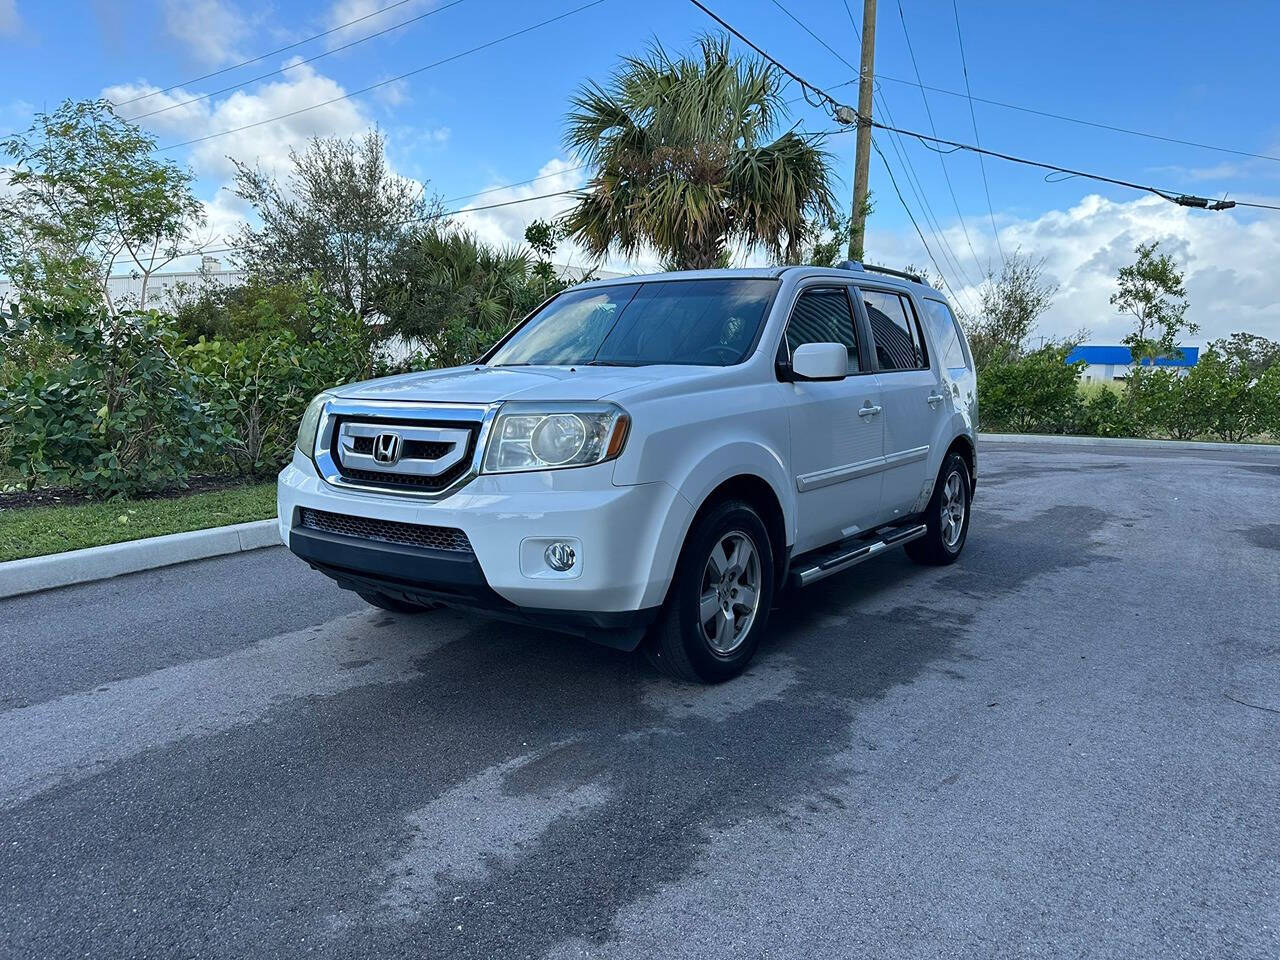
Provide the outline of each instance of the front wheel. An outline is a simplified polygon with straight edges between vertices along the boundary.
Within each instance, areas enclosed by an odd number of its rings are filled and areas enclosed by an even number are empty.
[[[912,560],[922,564],[945,565],[952,563],[958,558],[966,541],[970,518],[971,482],[968,465],[960,455],[952,453],[945,459],[931,499],[925,513],[927,531],[924,536],[905,544],[905,551]]]
[[[773,556],[767,529],[755,509],[745,501],[732,500],[719,504],[698,520],[687,538],[670,589],[664,611],[646,643],[646,653],[656,668],[681,679],[715,684],[742,673],[756,651],[773,599],[774,571]]]

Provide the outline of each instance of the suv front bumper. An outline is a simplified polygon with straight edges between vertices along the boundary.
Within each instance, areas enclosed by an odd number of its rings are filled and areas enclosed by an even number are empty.
[[[633,646],[662,603],[693,508],[672,486],[659,482],[615,487],[612,463],[570,470],[480,476],[441,501],[338,489],[321,480],[310,460],[296,452],[292,463],[280,473],[278,487],[280,535],[294,553],[350,590],[381,592],[412,601],[432,600],[583,634],[615,646]],[[310,528],[299,523],[303,507],[351,517],[462,530],[473,552],[394,543]],[[577,559],[570,571],[554,571],[544,560],[545,545],[558,540],[572,542]]]

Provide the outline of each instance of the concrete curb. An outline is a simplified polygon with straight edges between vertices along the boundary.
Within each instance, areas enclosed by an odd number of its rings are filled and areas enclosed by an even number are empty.
[[[195,560],[247,551],[281,544],[277,519],[264,520],[180,533],[0,563],[0,598],[9,597],[69,585],[94,581]]]
[[[1161,449],[1230,452],[1246,452],[1280,457],[1280,444],[1264,444],[1161,440],[1133,438],[1110,438],[1068,435],[1004,434],[978,433],[979,443],[1020,443],[1053,444],[1073,446],[1109,446],[1119,448]]]

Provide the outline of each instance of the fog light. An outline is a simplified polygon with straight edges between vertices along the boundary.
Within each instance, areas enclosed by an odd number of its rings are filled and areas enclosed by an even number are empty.
[[[560,541],[549,544],[544,553],[544,557],[548,565],[555,571],[562,572],[570,570],[576,562],[576,552],[570,543]]]

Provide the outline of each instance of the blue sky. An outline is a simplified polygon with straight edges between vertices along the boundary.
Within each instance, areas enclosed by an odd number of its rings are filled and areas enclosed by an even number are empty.
[[[353,135],[375,123],[387,133],[393,167],[448,199],[550,173],[539,183],[453,204],[492,202],[577,186],[582,180],[560,143],[567,98],[587,78],[605,79],[622,54],[641,52],[653,39],[677,50],[714,25],[686,0],[606,1],[548,26],[344,102],[168,154],[194,168],[214,232],[231,228],[243,212],[223,188],[230,176],[225,154],[271,166],[312,133]],[[1280,34],[1280,5],[1222,3],[1211,10],[1188,3],[981,4],[958,0],[973,95],[1247,152],[1280,156],[1280,119],[1274,107],[1274,37]],[[987,160],[991,204],[1003,247],[1042,256],[1062,291],[1041,332],[1053,335],[1089,327],[1098,339],[1116,339],[1126,327],[1106,303],[1114,272],[1138,240],[1161,236],[1186,264],[1200,341],[1241,328],[1280,337],[1280,281],[1271,275],[1280,254],[1280,213],[1188,211],[1129,191],[1076,179],[1046,183],[1044,173]],[[83,3],[0,0],[0,43],[5,81],[0,91],[0,129],[21,129],[35,110],[54,107],[63,97],[126,96],[179,83],[390,5],[392,0],[252,3],[245,0],[93,0]],[[464,0],[415,23],[258,82],[140,121],[155,132],[162,146],[297,109],[404,73],[577,7],[586,0]],[[1179,190],[1274,202],[1280,194],[1280,163],[1142,138],[979,103],[975,108],[981,143],[990,148]],[[907,198],[960,302],[973,302],[976,281],[999,259],[976,157],[948,156],[949,188],[937,155],[914,143],[903,147],[939,230],[936,236],[888,140],[881,138]],[[806,78],[832,88],[851,78],[851,71],[769,0],[712,0],[710,6]],[[903,0],[902,9],[924,83],[962,92],[964,85],[951,0]],[[141,112],[244,81],[447,4],[447,0],[409,0],[344,32],[120,110]],[[915,79],[897,3],[881,2],[876,39],[882,98],[898,125],[927,132],[931,123],[918,89],[892,79]],[[896,265],[928,261],[879,161],[871,169],[876,208],[869,225],[869,259]],[[849,61],[857,63],[858,49],[843,0],[792,0],[783,5]],[[554,213],[563,201],[551,199],[468,216],[465,222],[492,241],[517,241],[528,218]],[[932,123],[943,138],[974,140],[967,102],[961,97],[929,93]],[[854,146],[851,134],[828,140],[847,194]],[[809,131],[834,125],[801,102],[794,117]],[[853,103],[852,84],[832,91]],[[849,3],[860,22],[861,2]]]

